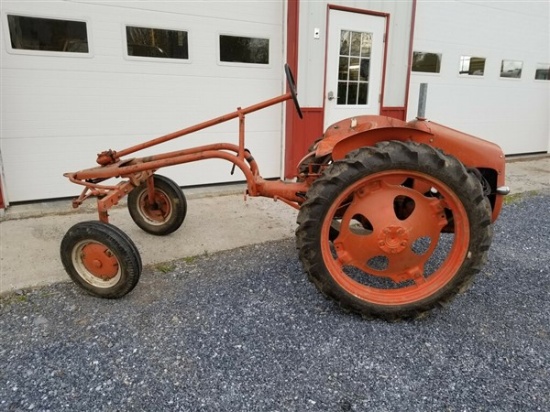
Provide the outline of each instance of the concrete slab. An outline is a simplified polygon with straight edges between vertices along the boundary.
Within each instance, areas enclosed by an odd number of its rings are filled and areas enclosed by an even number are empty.
[[[145,233],[133,223],[123,203],[111,211],[111,222],[126,232],[137,245],[144,265],[152,265],[198,255],[274,240],[293,237],[296,224],[297,211],[283,203],[263,198],[250,198],[244,202],[244,185],[231,185],[220,187],[185,189],[188,202],[188,212],[185,222],[179,230],[169,236],[157,237]],[[70,200],[65,200],[12,206],[5,212],[0,224],[0,293],[68,280],[59,258],[59,247],[62,237],[73,224],[87,220],[97,220],[94,201],[89,201],[77,210],[72,209]],[[512,188],[512,195],[531,191],[550,190],[550,155],[511,159],[507,164],[507,184]]]
[[[550,189],[550,155],[541,155],[543,156],[513,158],[507,161],[506,168],[506,180],[507,184],[511,189],[511,194]]]

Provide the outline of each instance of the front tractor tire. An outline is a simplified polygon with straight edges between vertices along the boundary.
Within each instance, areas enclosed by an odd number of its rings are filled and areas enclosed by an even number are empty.
[[[97,221],[84,221],[76,224],[69,229],[62,240],[60,250],[62,263],[67,273],[76,284],[93,296],[104,298],[119,298],[130,292],[138,283],[142,269],[141,258],[137,248],[133,242],[122,230],[110,224]]]
[[[182,224],[185,218],[187,210],[187,206],[186,199],[180,187],[172,180],[164,176],[153,174],[154,190],[154,199],[150,200],[148,193],[148,187],[146,182],[137,187],[129,193],[127,203],[130,215],[135,223],[144,231],[151,234],[161,236],[167,235],[177,230]]]
[[[465,290],[485,262],[492,238],[491,213],[479,179],[467,170],[460,161],[428,145],[406,142],[390,141],[357,150],[348,154],[346,158],[332,163],[312,185],[298,215],[297,244],[303,265],[310,279],[323,294],[339,303],[344,308],[368,317],[376,317],[392,320],[416,318],[433,308],[444,304],[459,292]]]

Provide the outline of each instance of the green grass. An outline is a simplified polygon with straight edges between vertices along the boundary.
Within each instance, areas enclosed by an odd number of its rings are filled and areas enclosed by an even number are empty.
[[[504,205],[507,205],[516,203],[520,202],[525,198],[531,197],[539,194],[540,192],[536,190],[533,190],[525,192],[510,194],[504,197]]]
[[[168,273],[172,272],[175,270],[176,266],[174,263],[170,262],[166,262],[164,263],[160,263],[155,266],[155,269],[165,274]]]

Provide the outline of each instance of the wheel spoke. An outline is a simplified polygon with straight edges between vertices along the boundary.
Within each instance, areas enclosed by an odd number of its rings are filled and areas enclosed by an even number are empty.
[[[418,285],[425,282],[424,272],[424,268],[429,256],[427,254],[420,256],[414,253],[408,248],[395,255],[388,255],[388,265],[387,269],[384,273],[384,276],[391,278],[394,282],[398,283],[410,280],[414,281]]]
[[[366,263],[370,259],[380,255],[376,240],[373,235],[367,236],[360,236],[353,233],[347,228],[340,231],[340,235],[335,239],[334,244],[338,257],[338,260],[343,266],[348,265],[352,265],[364,271],[367,271]]]

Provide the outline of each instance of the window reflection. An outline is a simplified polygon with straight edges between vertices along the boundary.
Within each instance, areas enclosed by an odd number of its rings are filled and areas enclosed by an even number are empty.
[[[535,73],[535,80],[550,80],[550,64],[542,64],[538,63],[537,66]]]
[[[417,72],[440,73],[440,69],[441,65],[442,55],[438,53],[433,53],[421,52],[413,51],[413,56],[412,71]]]
[[[79,53],[88,53],[87,27],[85,22],[54,19],[39,18],[8,15],[8,22],[12,49],[18,49],[48,51]]]
[[[500,77],[509,78],[521,78],[521,75],[523,63],[522,61],[506,60],[502,60],[501,65]]]
[[[220,61],[225,62],[249,63],[256,64],[269,64],[269,39],[244,37],[224,35],[220,35],[219,39],[220,51]]]
[[[486,59],[482,57],[462,56],[461,55],[460,62],[459,75],[472,76],[483,76],[484,74],[485,63]]]
[[[149,57],[158,58],[185,59],[189,59],[188,44],[188,34],[184,31],[169,30],[139,27],[126,26],[127,50],[129,56]]]
[[[372,46],[372,33],[341,30],[338,77],[338,92],[337,105],[355,105],[368,103],[368,85],[370,69],[370,62]]]

